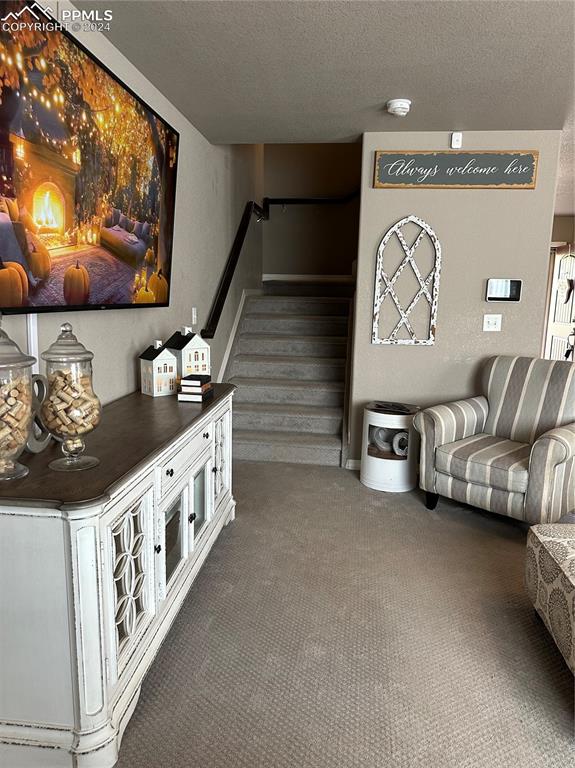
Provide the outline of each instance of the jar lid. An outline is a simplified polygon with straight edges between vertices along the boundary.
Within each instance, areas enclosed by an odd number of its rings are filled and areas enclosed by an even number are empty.
[[[94,356],[93,352],[89,351],[77,338],[74,334],[71,323],[65,323],[61,325],[60,333],[55,342],[52,343],[49,348],[41,354],[42,359],[48,362],[60,362],[65,363],[80,362],[92,360]]]
[[[36,358],[24,354],[16,343],[6,334],[4,330],[0,328],[0,368],[15,368],[32,366],[36,362]]]
[[[414,414],[420,409],[419,406],[391,401],[372,401],[365,406],[366,410],[377,413],[392,415],[409,415]]]

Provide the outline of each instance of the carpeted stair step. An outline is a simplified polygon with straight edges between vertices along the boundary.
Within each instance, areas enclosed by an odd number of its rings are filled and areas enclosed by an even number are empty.
[[[235,403],[233,410],[233,430],[286,431],[290,432],[341,435],[343,412],[342,408],[295,405],[248,403]]]
[[[303,380],[328,381],[343,381],[345,372],[345,359],[339,358],[321,358],[302,356],[259,355],[249,355],[239,354],[234,357],[232,368],[233,376],[241,376]]]
[[[342,433],[350,294],[339,290],[320,293],[321,288],[298,284],[296,291],[289,285],[285,293],[280,285],[262,295],[247,297],[229,368],[229,381],[237,387],[234,399],[233,420],[234,458],[259,461],[290,462],[317,465],[340,466],[342,452]],[[350,290],[353,286],[337,286]]]
[[[349,281],[343,282],[336,281],[330,282],[320,281],[322,282],[278,281],[273,281],[267,280],[262,283],[263,293],[266,295],[277,295],[284,296],[288,295],[305,296],[331,296],[352,297],[355,290],[355,280],[349,277]]]
[[[246,313],[273,313],[295,315],[314,315],[345,316],[349,315],[349,299],[336,297],[324,297],[272,296],[260,295],[262,296],[250,296],[246,302]]]
[[[243,318],[240,329],[241,333],[274,333],[317,336],[342,336],[347,335],[347,328],[348,320],[347,316],[300,315],[273,313],[246,313]]]
[[[295,336],[288,334],[265,334],[241,333],[238,340],[238,353],[243,354],[276,355],[297,355],[333,358],[345,358],[347,351],[347,338],[332,336]]]
[[[333,435],[304,434],[297,432],[274,432],[254,430],[234,430],[233,435],[233,454],[234,460],[244,460],[309,464],[328,466],[339,466],[341,459],[341,438]]]
[[[237,387],[234,397],[234,405],[242,403],[259,403],[264,404],[273,403],[311,405],[331,407],[343,406],[344,388],[343,382],[330,382],[300,381],[280,379],[258,378],[234,376],[228,381]]]

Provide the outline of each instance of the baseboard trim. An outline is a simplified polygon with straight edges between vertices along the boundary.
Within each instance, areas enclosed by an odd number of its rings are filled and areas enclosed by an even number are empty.
[[[246,298],[249,296],[262,294],[262,289],[256,288],[251,289],[243,289],[234,320],[229,336],[216,382],[222,382],[232,349],[235,338],[239,325]]]
[[[299,282],[328,283],[351,284],[355,282],[353,275],[324,275],[302,274],[284,274],[264,273],[262,276],[262,282],[272,281],[285,282]]]
[[[352,459],[348,459],[346,463],[345,468],[349,470],[360,470],[361,466],[361,461],[359,460]]]

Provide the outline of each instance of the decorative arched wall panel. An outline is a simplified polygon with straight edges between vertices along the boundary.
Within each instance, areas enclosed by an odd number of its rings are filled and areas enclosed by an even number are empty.
[[[400,220],[386,232],[378,247],[376,267],[372,335],[372,343],[395,345],[434,345],[436,325],[441,263],[441,245],[435,233],[428,224],[413,214]]]

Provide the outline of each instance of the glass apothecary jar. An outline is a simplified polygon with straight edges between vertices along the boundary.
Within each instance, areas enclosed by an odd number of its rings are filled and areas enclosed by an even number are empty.
[[[101,418],[101,404],[92,387],[92,365],[93,353],[77,340],[70,323],[64,323],[56,340],[41,356],[46,362],[47,392],[41,407],[41,416],[44,426],[61,444],[64,457],[50,462],[50,468],[59,471],[71,471],[88,469],[99,464],[99,458],[84,455],[85,447],[84,436],[96,428]]]
[[[33,406],[33,384],[32,367],[36,362],[36,358],[23,354],[17,344],[0,328],[0,480],[7,480],[25,477],[28,473],[28,468],[16,461],[26,446],[32,424]]]

